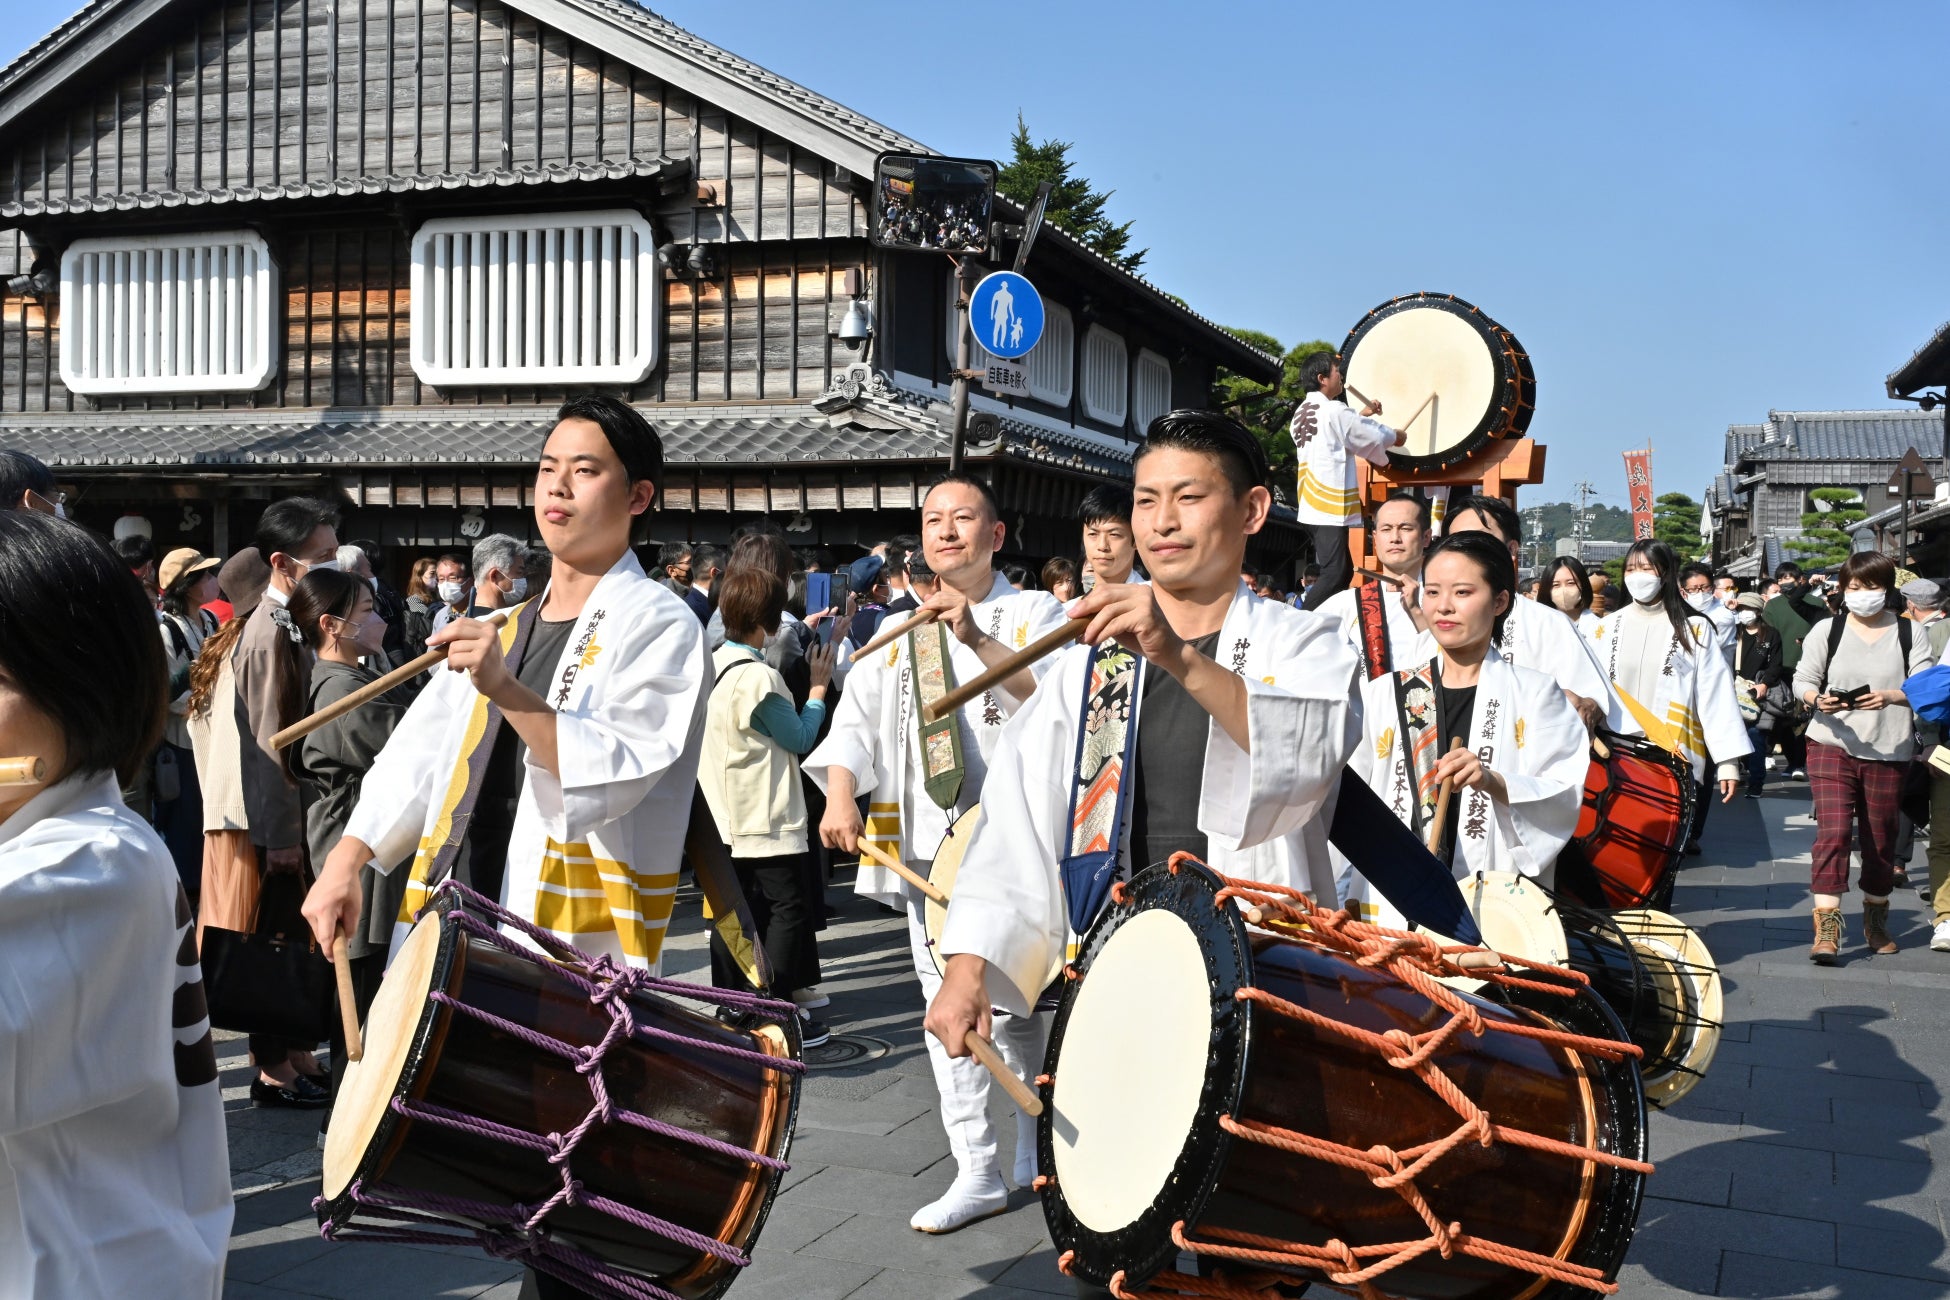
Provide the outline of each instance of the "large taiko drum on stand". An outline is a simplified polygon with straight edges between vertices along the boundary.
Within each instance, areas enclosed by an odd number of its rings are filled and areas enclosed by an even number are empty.
[[[1495,439],[1521,437],[1528,427],[1535,407],[1535,376],[1528,355],[1510,332],[1466,301],[1451,295],[1424,292],[1397,297],[1367,313],[1348,335],[1340,349],[1351,402],[1369,399],[1382,403],[1381,421],[1405,434],[1405,444],[1390,451],[1390,468],[1397,471],[1439,471],[1464,463]]]
[[[1566,970],[1490,972],[1480,997],[1437,982],[1459,972],[1433,940],[1353,922],[1287,890],[1222,878],[1182,855],[1121,885],[1083,943],[1055,1019],[1042,1085],[1047,1105],[1039,1126],[1039,1189],[1062,1268],[1123,1295],[1208,1291],[1209,1282],[1170,1271],[1182,1250],[1242,1288],[1305,1281],[1445,1300],[1513,1300],[1610,1291],[1635,1225],[1646,1173],[1645,1108],[1632,1048],[1614,1016]]]
[[[795,1123],[800,1072],[796,1010],[789,1004],[656,978],[581,954],[451,881],[441,887],[395,955],[367,1020],[364,1057],[346,1071],[327,1139],[318,1217],[328,1239],[473,1244],[605,1296],[705,1299],[722,1294],[744,1267],[778,1189]],[[509,938],[509,928],[526,932],[549,957]],[[728,1019],[686,1003],[717,1004]]]
[[[1598,737],[1607,753],[1599,758],[1596,746],[1585,784],[1582,810],[1572,839],[1561,853],[1556,868],[1556,890],[1589,907],[1609,909],[1670,906],[1677,868],[1691,827],[1697,793],[1688,759],[1637,737],[1601,730]]]

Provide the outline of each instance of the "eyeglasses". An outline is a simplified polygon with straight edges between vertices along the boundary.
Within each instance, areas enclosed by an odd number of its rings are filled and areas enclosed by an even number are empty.
[[[70,493],[56,489],[50,493],[44,493],[28,488],[30,494],[52,507],[64,506],[70,498]]]

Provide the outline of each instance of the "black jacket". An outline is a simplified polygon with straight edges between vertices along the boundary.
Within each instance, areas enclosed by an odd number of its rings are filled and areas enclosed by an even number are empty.
[[[1783,654],[1783,642],[1780,632],[1764,622],[1739,629],[1734,644],[1735,675],[1769,687],[1786,683],[1786,670]]]

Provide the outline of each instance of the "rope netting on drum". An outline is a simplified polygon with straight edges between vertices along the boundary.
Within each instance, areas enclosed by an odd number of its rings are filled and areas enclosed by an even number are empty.
[[[426,1102],[393,1097],[389,1108],[400,1117],[541,1154],[558,1170],[559,1184],[545,1199],[508,1205],[355,1180],[346,1193],[362,1215],[408,1227],[329,1221],[320,1228],[325,1239],[407,1244],[475,1245],[494,1257],[533,1266],[579,1286],[627,1300],[682,1300],[646,1279],[568,1245],[550,1234],[548,1218],[563,1207],[583,1207],[741,1269],[751,1262],[744,1252],[725,1242],[589,1191],[570,1165],[577,1147],[593,1132],[612,1124],[629,1126],[724,1157],[780,1172],[790,1167],[775,1157],[680,1128],[620,1105],[611,1097],[603,1062],[617,1044],[632,1040],[721,1055],[770,1071],[804,1073],[803,1061],[638,1024],[629,999],[639,992],[652,992],[785,1019],[798,1014],[795,1005],[744,992],[669,980],[579,950],[452,879],[435,890],[427,906],[449,893],[465,905],[448,914],[459,929],[516,957],[542,965],[542,957],[501,931],[508,926],[527,936],[555,962],[548,969],[579,989],[610,1018],[603,1039],[588,1047],[568,1043],[434,990],[428,1000],[571,1063],[590,1089],[592,1105],[568,1132],[534,1133]],[[455,1218],[480,1225],[463,1228]]]
[[[1510,1034],[1609,1062],[1638,1058],[1642,1051],[1629,1043],[1486,1016],[1475,1002],[1440,981],[1462,976],[1501,986],[1572,997],[1587,980],[1562,967],[1501,955],[1502,967],[1464,968],[1456,958],[1483,950],[1354,920],[1347,911],[1322,909],[1302,892],[1271,884],[1223,877],[1217,904],[1242,903],[1250,922],[1339,954],[1361,967],[1386,971],[1447,1013],[1433,1028],[1415,1035],[1399,1028],[1380,1033],[1348,1025],[1248,985],[1234,996],[1372,1052],[1391,1068],[1414,1074],[1459,1117],[1458,1127],[1438,1139],[1398,1151],[1383,1144],[1357,1148],[1287,1128],[1222,1116],[1219,1123],[1232,1137],[1334,1164],[1367,1177],[1373,1186],[1401,1197],[1428,1229],[1427,1237],[1355,1247],[1336,1239],[1320,1245],[1213,1229],[1195,1237],[1183,1221],[1175,1225],[1172,1238],[1182,1249],[1214,1260],[1319,1271],[1336,1288],[1365,1300],[1389,1300],[1376,1283],[1391,1271],[1434,1251],[1445,1259],[1469,1256],[1607,1295],[1618,1290],[1599,1270],[1478,1237],[1436,1213],[1415,1180],[1467,1143],[1486,1149],[1502,1144],[1649,1175],[1653,1166],[1584,1145],[1547,1137],[1493,1121],[1436,1062],[1436,1054],[1461,1035]],[[1140,1296],[1191,1295],[1236,1300],[1265,1296],[1271,1286],[1294,1279],[1273,1274],[1219,1280],[1169,1270],[1132,1289],[1119,1272],[1109,1287],[1122,1300]],[[1527,969],[1563,983],[1528,978],[1507,968]],[[1174,854],[1169,869],[1196,858]],[[1122,883],[1112,893],[1122,902]]]

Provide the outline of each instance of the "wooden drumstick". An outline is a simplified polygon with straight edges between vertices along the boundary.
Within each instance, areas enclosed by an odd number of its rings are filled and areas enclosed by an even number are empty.
[[[0,757],[0,786],[37,785],[45,780],[45,760],[38,756]]]
[[[933,703],[923,706],[922,715],[925,721],[931,724],[1046,656],[1080,637],[1088,627],[1090,619],[1072,618],[1054,630],[967,682],[946,693]]]
[[[936,611],[926,610],[895,627],[881,632],[852,652],[852,659],[856,661],[890,644],[911,631],[935,621],[939,616]]]
[[[362,1060],[363,1050],[358,1015],[349,963],[347,940],[343,932],[334,936],[332,948],[332,963],[334,967],[338,998],[345,1044],[346,1060],[354,1062]]]
[[[1601,762],[1608,761],[1611,755],[1610,747],[1600,738],[1594,735],[1591,739],[1590,744],[1591,749],[1596,758]]]
[[[1397,426],[1397,432],[1402,432],[1420,416],[1430,405],[1435,399],[1436,395],[1433,391],[1401,425]]]
[[[1356,398],[1365,406],[1375,405],[1375,403],[1359,390],[1351,385],[1344,382],[1344,390]]]
[[[1043,1104],[1039,1096],[1018,1076],[1007,1065],[991,1041],[971,1028],[965,1036],[965,1044],[976,1060],[988,1070],[1024,1113],[1038,1118],[1043,1112]]]
[[[1445,778],[1439,787],[1437,808],[1431,824],[1427,845],[1431,852],[1439,854],[1454,785],[1453,776]],[[1462,746],[1462,736],[1452,737],[1452,744],[1449,752],[1453,752]]]
[[[926,897],[939,905],[946,906],[949,902],[949,897],[925,879],[907,867],[895,857],[864,838],[858,838],[856,847],[859,853],[895,873],[914,886]]]
[[[1403,589],[1406,585],[1404,580],[1384,572],[1356,566],[1353,572],[1398,589]]]
[[[381,696],[443,662],[449,654],[450,645],[441,645],[274,734],[271,742],[274,749],[281,750],[321,727]],[[499,628],[507,620],[506,611],[496,611],[482,621]]]

